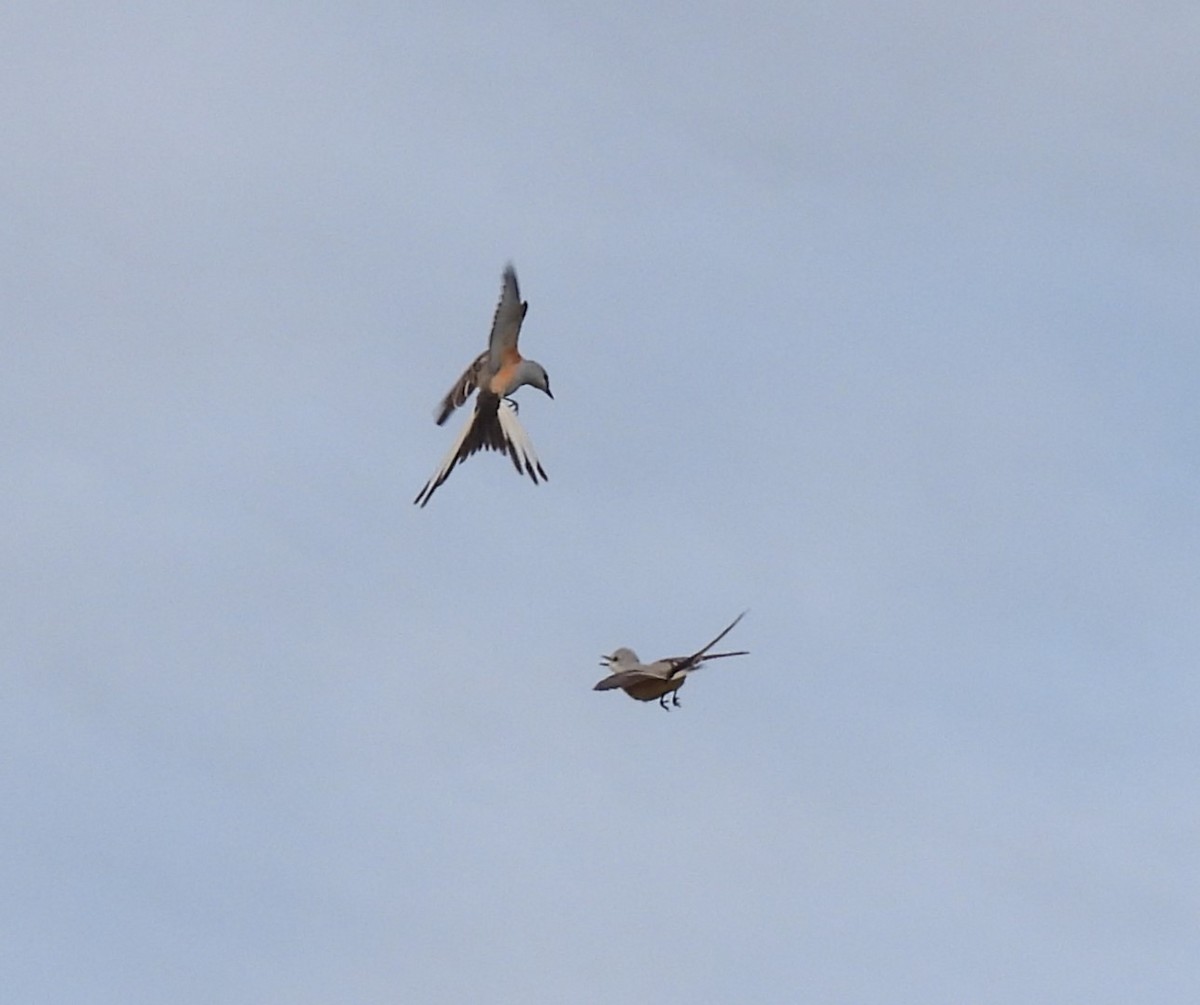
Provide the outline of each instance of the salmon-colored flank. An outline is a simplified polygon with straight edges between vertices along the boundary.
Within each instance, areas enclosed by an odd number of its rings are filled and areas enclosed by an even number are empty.
[[[504,349],[504,363],[489,382],[489,390],[493,393],[499,395],[505,394],[515,374],[516,369],[522,358],[515,348]]]

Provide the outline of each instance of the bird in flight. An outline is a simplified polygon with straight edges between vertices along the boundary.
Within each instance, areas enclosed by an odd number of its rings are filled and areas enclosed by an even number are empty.
[[[521,357],[517,345],[521,326],[529,305],[521,301],[515,270],[510,263],[504,271],[501,295],[494,317],[488,347],[468,367],[439,404],[435,412],[437,425],[443,425],[454,410],[464,404],[473,392],[477,392],[474,412],[434,474],[414,499],[414,504],[424,507],[437,489],[444,483],[457,464],[480,450],[495,450],[510,457],[519,474],[526,474],[536,483],[547,478],[527,434],[517,419],[517,405],[510,397],[521,385],[528,384],[539,389],[552,399],[547,372],[538,362]]]
[[[619,688],[635,700],[650,701],[657,699],[663,708],[669,710],[666,700],[668,693],[674,706],[680,706],[676,693],[689,675],[708,660],[733,656],[748,655],[747,651],[709,653],[710,649],[729,633],[744,616],[744,611],[711,642],[690,656],[666,658],[650,664],[641,664],[635,652],[628,648],[617,649],[612,655],[602,657],[601,665],[615,672],[595,685],[594,690],[601,691]]]

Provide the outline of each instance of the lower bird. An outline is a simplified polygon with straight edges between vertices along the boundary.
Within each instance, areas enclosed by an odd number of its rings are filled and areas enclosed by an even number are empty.
[[[438,425],[442,425],[456,408],[464,404],[473,392],[477,392],[474,413],[435,472],[413,501],[423,508],[437,489],[444,483],[457,464],[481,449],[495,450],[510,457],[519,474],[526,474],[536,483],[547,478],[528,437],[517,418],[517,407],[510,397],[521,385],[532,385],[553,399],[546,370],[537,362],[523,358],[517,348],[519,334],[529,303],[521,301],[514,267],[509,263],[504,272],[501,296],[495,313],[488,346],[468,367],[439,404],[435,414]]]
[[[666,699],[670,694],[672,705],[680,706],[676,692],[681,688],[688,674],[698,669],[708,660],[733,656],[748,655],[748,651],[713,653],[708,652],[737,625],[747,612],[743,612],[723,631],[703,648],[688,656],[665,658],[650,664],[641,664],[634,650],[619,647],[612,655],[602,657],[601,665],[615,672],[595,685],[594,690],[601,691],[619,688],[635,700],[650,701],[657,699],[663,708],[669,710]]]

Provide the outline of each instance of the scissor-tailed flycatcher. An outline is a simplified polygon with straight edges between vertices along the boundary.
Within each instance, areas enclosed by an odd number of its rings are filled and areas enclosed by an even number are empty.
[[[524,384],[533,385],[552,398],[547,373],[541,365],[520,355],[517,346],[520,329],[528,307],[520,298],[516,274],[511,264],[504,271],[502,292],[494,317],[488,348],[475,359],[442,400],[435,413],[438,426],[444,424],[454,410],[465,403],[473,391],[478,391],[473,415],[434,474],[413,501],[424,507],[438,487],[443,484],[457,464],[481,449],[496,450],[510,457],[519,474],[528,474],[535,484],[548,479],[518,418],[516,404],[508,397]]]
[[[628,648],[617,649],[612,655],[602,657],[601,665],[616,671],[595,685],[594,690],[600,691],[620,688],[632,698],[642,701],[651,701],[657,698],[662,707],[669,710],[665,697],[670,694],[673,705],[680,706],[675,693],[683,684],[688,674],[697,669],[707,660],[749,654],[745,651],[710,654],[709,650],[714,646],[738,624],[747,612],[743,612],[723,631],[706,646],[689,656],[663,659],[647,665],[641,664],[635,652]]]

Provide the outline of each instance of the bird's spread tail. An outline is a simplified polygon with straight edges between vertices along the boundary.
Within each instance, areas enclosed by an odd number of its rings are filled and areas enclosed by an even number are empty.
[[[480,450],[495,450],[508,456],[519,474],[527,474],[535,484],[548,478],[537,457],[528,435],[518,421],[515,407],[510,401],[481,392],[477,399],[475,410],[471,418],[461,431],[437,470],[414,500],[414,504],[424,507],[434,493],[447,479],[457,464]]]

